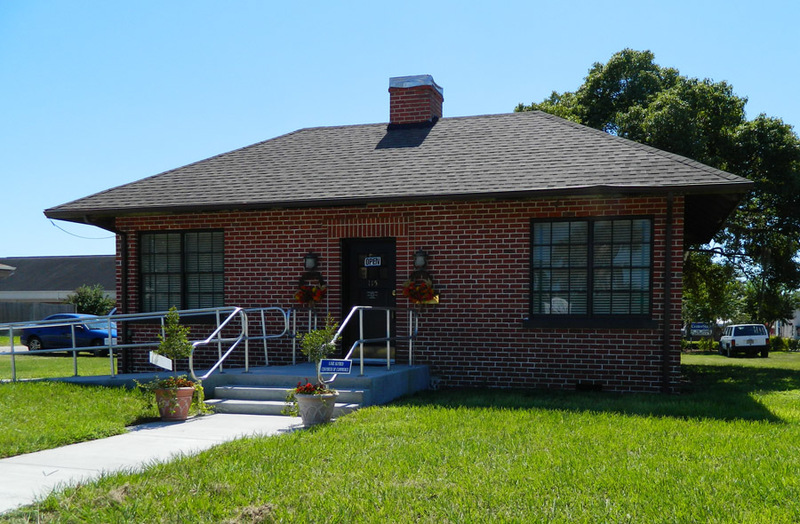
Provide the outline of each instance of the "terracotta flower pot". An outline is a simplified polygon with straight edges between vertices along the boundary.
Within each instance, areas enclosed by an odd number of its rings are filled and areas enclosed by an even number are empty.
[[[161,389],[155,389],[156,401],[160,414],[162,420],[171,421],[181,421],[187,419],[194,392],[194,388],[190,387],[179,387],[181,388]]]
[[[323,394],[295,394],[299,413],[302,419],[304,427],[308,427],[324,423],[330,422],[332,417],[338,392],[334,392]]]

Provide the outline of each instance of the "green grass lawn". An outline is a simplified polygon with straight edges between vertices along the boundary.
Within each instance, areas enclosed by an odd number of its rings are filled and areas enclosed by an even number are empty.
[[[15,357],[16,376],[17,380],[29,379],[66,377],[74,375],[74,365],[72,355],[65,353],[54,353],[38,356],[30,355],[26,351]],[[111,364],[108,357],[79,354],[77,361],[78,376],[94,376],[109,375],[111,371]],[[0,356],[0,380],[8,380],[12,379],[11,355]],[[115,360],[115,372],[116,370],[116,358]]]
[[[10,338],[8,335],[2,336],[4,335],[0,335],[0,346],[4,347],[6,346],[10,346]],[[17,346],[21,346],[20,340],[19,336],[15,336],[14,339],[14,344]],[[8,333],[8,331],[5,332]]]
[[[74,365],[71,353],[63,352],[34,355],[29,354],[26,347],[21,345],[18,336],[14,340],[16,350],[20,352],[15,358],[16,378],[19,380],[41,378],[52,378],[74,376]],[[79,353],[77,365],[79,376],[90,376],[109,375],[111,371],[111,364],[108,358],[98,357],[84,353]],[[11,356],[3,354],[0,358],[0,380],[12,380],[12,371]],[[9,336],[0,336],[0,347],[6,347],[10,345]]]
[[[448,391],[426,392],[390,405],[363,409],[324,427],[279,436],[244,439],[224,444],[193,457],[150,467],[139,473],[110,475],[92,483],[60,492],[35,505],[7,516],[7,520],[21,522],[657,522],[800,522],[800,353],[772,353],[769,359],[730,359],[716,355],[684,355],[685,392],[680,396],[528,391]]]
[[[0,383],[0,457],[6,457],[119,434],[125,431],[127,426],[158,416],[157,412],[149,403],[147,398],[141,391],[118,388],[91,387],[50,381]]]

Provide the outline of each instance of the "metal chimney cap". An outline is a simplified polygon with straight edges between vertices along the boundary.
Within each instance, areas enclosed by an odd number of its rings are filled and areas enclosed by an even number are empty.
[[[427,85],[434,87],[443,97],[443,88],[435,83],[432,75],[410,75],[412,76],[391,77],[389,80],[389,88],[408,88]]]

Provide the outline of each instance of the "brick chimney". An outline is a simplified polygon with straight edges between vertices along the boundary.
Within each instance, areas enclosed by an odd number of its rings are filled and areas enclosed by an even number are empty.
[[[415,124],[434,124],[442,115],[443,89],[435,83],[431,75],[416,75],[414,76],[392,77],[389,82],[390,104],[390,125]]]

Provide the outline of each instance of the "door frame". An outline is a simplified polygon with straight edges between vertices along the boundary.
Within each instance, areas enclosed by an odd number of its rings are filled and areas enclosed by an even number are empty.
[[[389,303],[385,307],[396,307],[397,263],[397,237],[353,237],[353,238],[340,238],[341,274],[341,283],[342,297],[341,301],[342,319],[346,317],[352,307],[356,305],[370,305],[357,303],[357,298],[353,296],[354,285],[353,280],[357,278],[355,272],[358,268],[355,259],[356,251],[368,250],[371,244],[376,246],[376,251],[384,252],[388,246],[391,252],[391,263],[388,267],[389,271],[387,278],[391,284],[391,289],[387,296]],[[342,337],[342,354],[346,353],[357,337],[350,329],[346,329]],[[396,335],[396,316],[393,311],[391,315],[391,333]],[[392,342],[392,352],[396,351],[395,344]],[[365,355],[365,362],[373,359]],[[353,325],[358,326],[357,320]],[[381,360],[385,362],[385,357]]]

